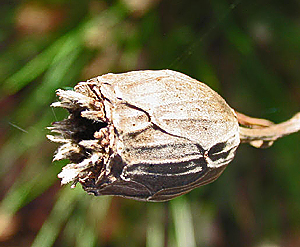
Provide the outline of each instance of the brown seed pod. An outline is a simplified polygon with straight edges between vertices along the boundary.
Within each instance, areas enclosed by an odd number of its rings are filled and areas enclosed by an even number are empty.
[[[218,178],[232,159],[240,142],[240,132],[244,136],[235,113],[228,105],[224,99],[206,85],[181,73],[169,70],[159,71],[136,71],[120,74],[106,74],[78,84],[73,91],[58,90],[57,94],[61,102],[51,104],[55,107],[62,107],[68,110],[70,114],[68,118],[62,121],[54,123],[50,130],[57,135],[49,135],[48,139],[62,144],[54,155],[54,160],[69,159],[71,163],[64,167],[59,175],[63,184],[71,182],[75,183],[80,182],[85,190],[96,195],[115,195],[145,201],[164,201],[186,193],[197,187],[211,182]],[[254,143],[257,139],[253,138],[249,141]]]

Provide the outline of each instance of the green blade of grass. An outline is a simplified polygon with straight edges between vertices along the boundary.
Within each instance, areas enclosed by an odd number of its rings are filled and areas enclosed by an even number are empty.
[[[177,245],[179,247],[196,247],[196,243],[194,233],[194,229],[192,219],[192,215],[189,203],[188,202],[185,198],[186,197],[180,197],[170,202],[171,206],[172,215],[174,222],[175,229],[175,233]]]
[[[41,113],[39,121],[34,124],[28,128],[26,128],[26,133],[19,130],[15,130],[12,134],[8,142],[3,145],[0,151],[0,177],[2,177],[14,164],[17,160],[23,153],[28,152],[32,148],[36,148],[40,145],[42,141],[45,141],[46,129],[45,129],[49,124],[49,123],[53,117],[53,112],[49,109]]]
[[[148,208],[148,220],[146,241],[146,246],[149,247],[163,247],[164,245],[165,234],[164,223],[164,205],[162,204],[150,204]]]
[[[54,243],[60,232],[63,226],[73,211],[74,208],[79,197],[79,193],[82,193],[81,188],[77,188],[71,191],[67,186],[62,189],[58,195],[58,198],[49,216],[43,225],[41,229],[37,235],[31,247],[51,247]]]
[[[32,200],[44,192],[48,188],[53,184],[53,182],[57,180],[56,174],[58,173],[61,168],[60,166],[50,166],[49,168],[40,170],[40,173],[29,180],[29,175],[21,173],[20,176],[25,175],[28,179],[24,178],[26,181],[17,180],[15,184],[9,190],[4,198],[1,202],[0,207],[0,211],[5,213],[11,216],[15,214],[19,209],[23,207]]]
[[[69,38],[69,37],[73,35],[73,32],[67,34],[59,39],[29,62],[23,67],[9,78],[6,81],[3,86],[4,91],[5,91],[9,94],[14,94],[20,90],[43,73],[49,66],[52,62],[57,53],[64,45]]]

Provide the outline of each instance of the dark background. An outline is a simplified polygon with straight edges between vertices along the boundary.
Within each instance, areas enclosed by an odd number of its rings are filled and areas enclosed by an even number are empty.
[[[300,2],[295,0],[279,1],[252,1],[242,0],[234,3],[226,0],[199,1],[193,0],[170,0],[70,1],[64,0],[2,1],[0,8],[0,81],[1,85],[0,118],[0,246],[73,246],[84,247],[145,246],[149,247],[172,246],[223,246],[248,246],[259,247],[276,246],[291,247],[300,246],[300,188],[299,133],[281,139],[268,149],[259,150],[245,144],[240,146],[235,159],[217,181],[167,203],[145,203],[113,197],[95,197],[88,195],[78,185],[74,190],[67,186],[61,187],[57,175],[66,161],[51,163],[52,156],[57,145],[46,141],[47,128],[52,122],[67,116],[65,111],[48,107],[55,99],[55,89],[75,86],[79,82],[107,72],[122,72],[140,69],[174,69],[187,74],[207,84],[222,95],[233,108],[248,115],[265,118],[278,122],[286,120],[300,109]]]

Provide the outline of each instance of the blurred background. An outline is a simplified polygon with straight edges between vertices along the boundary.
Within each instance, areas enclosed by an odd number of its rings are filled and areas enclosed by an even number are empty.
[[[294,134],[279,140],[269,149],[259,150],[245,144],[240,146],[235,159],[216,182],[194,190],[186,195],[164,203],[146,203],[114,197],[94,197],[85,193],[80,187],[61,186],[57,175],[67,161],[51,163],[52,157],[57,145],[49,142],[44,136],[49,132],[45,129],[51,122],[63,119],[68,114],[63,110],[49,108],[50,103],[56,100],[55,89],[73,87],[77,83],[108,72],[122,72],[141,69],[172,69],[182,72],[207,84],[222,95],[233,108],[251,116],[266,118],[276,122],[284,121],[300,110],[300,2],[295,0],[277,1],[242,0],[235,2],[227,0],[198,1],[194,0],[109,0],[103,1],[39,0],[15,1],[1,0],[0,4],[0,149],[0,246],[39,246],[111,247],[118,246],[177,247],[212,246],[291,247],[300,246],[300,133]]]

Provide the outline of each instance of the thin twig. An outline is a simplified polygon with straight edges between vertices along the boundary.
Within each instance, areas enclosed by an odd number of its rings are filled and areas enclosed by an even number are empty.
[[[236,111],[235,110],[239,124],[241,124],[241,125],[253,128],[261,128],[270,126],[274,124],[274,123],[268,120],[259,118],[254,118],[238,112]]]
[[[298,112],[298,113],[288,120],[279,124],[273,124],[266,127],[258,128],[251,128],[241,127],[241,125],[239,130],[240,134],[240,139],[242,143],[249,143],[253,146],[258,148],[262,148],[271,146],[275,140],[282,137],[299,131],[300,129],[300,112]]]

